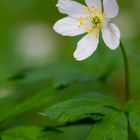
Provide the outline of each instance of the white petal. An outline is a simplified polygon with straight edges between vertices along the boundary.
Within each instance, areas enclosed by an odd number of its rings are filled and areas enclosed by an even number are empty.
[[[119,7],[117,1],[118,0],[103,0],[104,12],[105,17],[108,18],[113,18],[117,16],[119,12]]]
[[[98,45],[99,41],[99,36],[96,37],[91,34],[88,34],[82,38],[78,43],[76,50],[74,53],[74,58],[79,61],[81,61],[87,58],[92,55],[92,54],[96,49]]]
[[[105,43],[109,48],[113,50],[117,48],[119,46],[120,42],[120,36],[121,36],[119,28],[115,25],[115,24],[112,23],[108,24],[108,26],[102,29],[102,36]]]
[[[61,19],[55,23],[54,27],[53,27],[56,32],[64,36],[74,36],[82,34],[85,32],[85,28],[83,27],[79,27],[80,23],[79,20],[69,17],[68,17]]]
[[[85,1],[88,6],[88,7],[92,7],[93,6],[98,9],[101,10],[102,10],[102,7],[101,0],[85,0]]]
[[[79,3],[72,0],[58,0],[58,1],[57,5],[56,5],[61,13],[67,14],[72,17],[75,17],[86,16],[85,11],[86,13],[85,7],[87,7]]]

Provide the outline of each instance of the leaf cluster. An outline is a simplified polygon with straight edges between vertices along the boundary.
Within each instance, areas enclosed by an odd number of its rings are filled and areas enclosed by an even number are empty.
[[[9,88],[8,94],[0,98],[0,138],[3,140],[25,140],[45,140],[64,139],[68,138],[69,135],[70,139],[101,140],[128,140],[128,136],[133,135],[132,138],[139,139],[140,135],[139,131],[140,129],[140,110],[139,112],[140,101],[129,101],[127,105],[122,109],[120,103],[110,96],[111,91],[104,87],[105,83],[104,75],[100,76],[94,75],[89,72],[89,73],[83,68],[77,66],[73,64],[62,63],[36,69],[25,70],[7,79],[6,84],[0,89],[5,89]],[[73,137],[72,135],[70,132],[73,132]]]

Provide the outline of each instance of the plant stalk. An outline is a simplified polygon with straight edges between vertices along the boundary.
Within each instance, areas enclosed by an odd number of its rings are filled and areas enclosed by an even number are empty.
[[[127,56],[123,45],[121,41],[120,43],[121,51],[123,56],[124,64],[125,78],[125,98],[124,96],[125,100],[125,102],[124,100],[125,104],[129,101],[130,97],[129,82],[129,69]],[[125,113],[125,114],[127,118],[128,124],[128,140],[131,140],[130,135],[131,135],[130,132],[131,134],[131,129],[129,119],[128,112]]]
[[[121,50],[123,57],[124,64],[125,78],[125,98],[124,96],[125,100],[125,103],[127,103],[130,98],[130,94],[129,85],[129,72],[128,61],[126,53],[123,45],[121,41],[120,43]]]

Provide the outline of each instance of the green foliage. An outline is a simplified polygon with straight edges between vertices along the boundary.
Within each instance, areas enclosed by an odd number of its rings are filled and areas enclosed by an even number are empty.
[[[58,127],[62,128],[62,126],[65,133],[65,127],[69,127],[72,125],[92,125],[92,129],[88,130],[89,132],[86,137],[87,140],[99,140],[101,139],[106,140],[110,139],[115,140],[119,139],[122,140],[128,140],[127,127],[127,121],[126,114],[120,111],[120,104],[113,99],[101,93],[108,93],[109,91],[103,88],[104,82],[102,80],[102,76],[94,77],[89,71],[88,73],[83,69],[72,64],[61,63],[40,68],[22,72],[10,78],[8,84],[15,89],[9,96],[0,99],[0,107],[1,111],[0,120],[2,125],[0,128],[3,132],[1,135],[2,139],[3,140],[17,139],[36,139],[43,140],[49,138],[42,130],[38,127],[17,127],[17,124],[13,124],[15,120],[18,115],[22,116],[24,113],[28,112],[27,117],[33,109],[37,116],[38,115],[41,114],[41,119],[46,118],[47,120],[43,126],[46,125],[46,132],[52,131],[56,132]],[[139,138],[139,121],[140,119],[139,114],[140,114],[139,107],[140,103],[138,99],[137,101],[129,101],[124,110],[126,112],[129,114],[130,125]],[[29,134],[20,132],[27,130],[31,133]],[[15,128],[7,130],[7,128],[11,127],[15,125]],[[7,120],[12,119],[9,125]],[[5,122],[7,123],[8,127],[4,126]],[[35,134],[29,135],[33,132],[37,132]],[[40,113],[45,108],[46,108],[44,112]],[[37,122],[33,123],[38,126]],[[65,71],[66,67],[69,70]],[[19,123],[20,125],[23,123]]]
[[[87,140],[110,140],[108,139],[114,140],[118,140],[118,139],[122,140],[126,140],[128,139],[127,124],[127,119],[125,113],[114,110],[114,108],[108,108],[109,106],[111,107],[111,105],[109,101],[101,98],[80,98],[76,99],[73,99],[69,100],[56,104],[55,105],[51,107],[46,109],[47,110],[43,113],[41,113],[41,115],[49,117],[50,119],[54,119],[58,120],[63,123],[67,125],[68,122],[72,122],[77,121],[83,119],[90,118],[94,120],[94,123],[92,129],[89,130],[89,133],[87,137]]]
[[[53,93],[50,91],[52,91],[51,89],[47,89],[47,90],[42,91],[36,95],[35,95],[29,99],[17,104],[17,103],[12,100],[6,99],[8,98],[4,99],[1,99],[0,102],[1,113],[0,117],[0,121],[7,119],[7,118],[15,116],[25,112],[32,109],[40,106],[47,103],[49,101],[53,98]]]
[[[1,139],[4,140],[50,140],[46,137],[48,136],[44,133],[46,132],[43,132],[41,128],[37,127],[33,127],[27,126],[29,127],[18,127],[10,129],[6,131],[1,134]]]
[[[109,114],[104,117],[103,120],[95,124],[91,130],[90,129],[89,135],[88,135],[86,140],[128,140],[127,123],[127,119],[124,113],[120,112],[113,112]]]
[[[63,62],[61,63],[59,63],[51,64],[45,67],[41,67],[37,69],[31,69],[20,72],[18,72],[20,73],[15,75],[10,78],[9,79],[9,80],[14,82],[14,83],[19,85],[20,84],[29,84],[41,81],[46,80],[46,81],[53,80],[53,86],[54,88],[58,88],[62,86],[66,86],[74,82],[85,82],[97,80],[100,80],[100,77],[94,77],[93,74],[87,73],[85,69],[81,69],[81,68],[71,63],[67,63]]]
[[[46,123],[51,129],[53,131],[57,129],[53,126],[60,127],[65,126],[69,126],[69,124],[73,124],[78,125],[83,123],[79,121],[85,120],[84,124],[89,124],[88,120],[92,124],[102,119],[111,112],[116,111],[120,109],[120,105],[115,101],[102,94],[98,93],[97,88],[102,86],[102,76],[94,77],[90,72],[88,73],[83,69],[72,64],[67,64],[63,63],[61,64],[57,64],[44,67],[33,70],[24,71],[10,78],[9,77],[9,82],[10,86],[16,87],[15,93],[10,94],[10,96],[1,99],[0,106],[2,115],[0,117],[1,122],[5,121],[9,119],[17,117],[17,115],[21,115],[26,112],[29,112],[40,107],[41,111],[37,110],[36,113],[41,112],[44,107],[48,106],[45,111],[41,114],[53,123]],[[14,127],[16,128],[11,130],[13,135],[9,137],[9,132],[5,131],[4,132],[5,135],[2,135],[4,140],[16,136],[15,139],[27,137],[23,132],[22,136],[19,131],[17,133],[18,127]],[[65,71],[66,67],[69,70]],[[17,101],[21,98],[22,100]],[[103,89],[104,93],[106,91]],[[21,94],[19,97],[19,93]],[[3,105],[5,106],[3,109]],[[101,92],[101,90],[98,91]],[[16,126],[16,124],[13,125]]]
[[[133,131],[134,131],[138,138],[140,138],[140,113],[138,114],[134,113],[130,113],[129,116],[130,125]]]
[[[41,113],[41,115],[49,117],[51,119],[56,119],[60,121],[61,122],[69,122],[77,120],[85,117],[89,115],[89,116],[94,117],[94,115],[105,115],[107,113],[112,111],[111,106],[114,105],[114,103],[112,104],[113,103],[109,101],[101,98],[96,98],[95,95],[92,99],[91,97],[89,98],[86,97],[82,98],[77,98],[73,99],[58,103],[51,107],[46,109],[47,110],[43,113]],[[107,107],[109,107],[110,105],[110,108]]]
[[[128,112],[140,112],[139,108],[140,106],[140,100],[131,100],[126,104],[125,109],[125,111]]]
[[[10,78],[9,77],[10,85],[16,87],[16,90],[12,91],[15,93],[11,93],[10,96],[0,99],[0,107],[1,111],[0,120],[1,121],[10,117],[12,117],[20,114],[45,104],[53,98],[55,97],[54,92],[54,90],[60,88],[60,87],[64,87],[73,83],[77,81],[82,82],[96,80],[92,78],[90,78],[91,76],[85,74],[78,68],[73,65],[61,64],[50,65],[52,66],[43,67],[38,69],[26,71],[24,71]],[[69,66],[69,71],[65,71],[66,67],[68,68]],[[23,100],[19,99],[21,98],[26,98]]]
[[[137,136],[139,139],[140,137],[140,108],[139,110],[140,104],[140,100],[136,100],[134,101],[132,100],[128,102],[125,108],[125,109],[128,113],[129,117],[129,120],[130,126],[134,132]]]

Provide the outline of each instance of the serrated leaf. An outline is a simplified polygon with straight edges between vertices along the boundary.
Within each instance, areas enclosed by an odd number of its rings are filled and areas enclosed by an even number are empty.
[[[45,109],[47,110],[40,114],[48,117],[51,119],[55,119],[58,120],[63,123],[70,122],[80,119],[85,115],[89,115],[93,116],[98,114],[102,114],[101,115],[108,113],[106,112],[109,112],[113,110],[107,107],[105,107],[110,105],[110,102],[105,101],[103,100],[92,98],[88,98],[84,97],[86,98],[78,98],[72,99],[58,103],[49,108]]]
[[[113,112],[109,114],[104,117],[103,120],[102,120],[94,125],[92,129],[90,130],[89,135],[88,135],[86,140],[128,140],[127,127],[127,119],[124,113],[120,112]]]
[[[1,136],[2,140],[49,140],[45,134],[46,133],[43,133],[42,129],[37,127],[31,127],[27,126],[29,127],[16,127],[8,130],[2,133]]]

